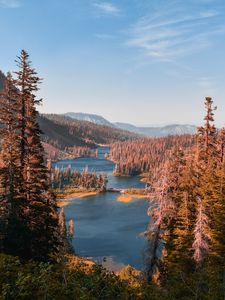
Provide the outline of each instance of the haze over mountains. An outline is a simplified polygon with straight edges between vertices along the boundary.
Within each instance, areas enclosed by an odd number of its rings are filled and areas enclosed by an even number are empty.
[[[140,137],[139,135],[134,133],[117,128],[113,128],[106,126],[96,124],[86,121],[81,120],[73,119],[67,116],[55,114],[44,114],[39,117],[39,122],[41,129],[44,133],[43,137],[45,142],[49,143],[61,149],[65,149],[66,147],[81,146],[94,147],[100,144],[109,144],[118,141],[124,141],[129,140],[136,139]]]
[[[196,132],[196,126],[190,125],[179,125],[175,124],[159,127],[140,127],[121,122],[113,123],[101,116],[94,114],[69,112],[62,115],[43,115],[39,119],[40,124],[42,129],[45,134],[45,139],[52,144],[62,149],[62,148],[74,145],[81,146],[92,146],[97,143],[106,143],[118,140],[124,140],[137,138],[137,134],[149,137],[159,137],[177,134],[192,134]],[[0,91],[3,87],[4,75],[0,70]],[[78,129],[71,134],[71,127]],[[87,136],[90,131],[91,133],[87,141]],[[97,126],[90,126],[90,122]],[[75,119],[75,123],[71,121]]]
[[[70,118],[82,121],[86,121],[94,123],[98,125],[102,125],[116,128],[117,126],[107,120],[103,117],[99,115],[93,114],[84,113],[80,112],[77,113],[73,112],[68,112],[64,114],[66,115],[65,116],[71,117]]]
[[[196,131],[196,126],[192,125],[184,124],[185,125],[175,124],[157,127],[153,126],[147,127],[141,127],[135,126],[131,124],[119,122],[113,123],[109,121],[103,117],[95,114],[69,112],[64,115],[71,117],[70,118],[76,119],[82,121],[86,121],[91,122],[95,124],[107,126],[114,128],[118,128],[124,130],[136,133],[142,135],[150,137],[160,137],[169,135],[186,134],[194,134]]]

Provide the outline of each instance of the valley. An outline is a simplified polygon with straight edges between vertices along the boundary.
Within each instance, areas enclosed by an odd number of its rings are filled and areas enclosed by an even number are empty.
[[[146,230],[148,222],[148,217],[146,211],[148,204],[146,200],[133,196],[133,201],[118,201],[117,198],[122,195],[117,192],[106,192],[95,195],[87,194],[85,198],[71,198],[64,209],[66,220],[73,218],[75,223],[75,233],[73,243],[77,254],[81,256],[90,258],[106,267],[110,270],[119,270],[128,264],[137,269],[142,269],[144,265],[144,253],[146,246],[146,239],[140,235]],[[112,173],[115,167],[114,163],[109,161],[104,158],[106,153],[109,153],[110,148],[98,148],[99,155],[98,158],[84,158],[57,162],[56,166],[60,168],[63,166],[65,169],[69,164],[74,169],[82,171],[88,166],[88,169],[98,173],[106,173],[108,180],[107,187],[117,189],[140,188],[144,188],[145,184],[141,182],[139,177],[115,177]]]

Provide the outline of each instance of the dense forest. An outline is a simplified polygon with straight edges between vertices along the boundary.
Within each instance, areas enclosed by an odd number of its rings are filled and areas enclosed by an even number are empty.
[[[157,179],[153,181],[149,193],[152,200],[149,209],[149,214],[151,218],[148,229],[145,233],[149,240],[149,247],[147,255],[146,268],[147,275],[150,279],[154,278],[174,295],[175,299],[223,299],[225,295],[224,290],[225,263],[224,259],[225,243],[224,237],[225,203],[225,129],[216,129],[214,122],[214,108],[212,99],[208,96],[205,100],[206,113],[203,126],[198,129],[196,142],[187,154],[184,149],[176,146],[158,172]],[[163,244],[163,251],[160,256],[157,251]]]
[[[77,171],[72,169],[70,165],[69,167],[65,168],[57,168],[57,167],[51,170],[51,175],[50,173],[52,188],[55,189],[62,189],[67,186],[68,186],[82,190],[84,189],[87,191],[97,191],[104,192],[106,189],[107,182],[107,178],[106,174],[99,174],[89,172],[88,169],[87,169],[82,172]]]
[[[67,147],[63,150],[61,150],[58,148],[48,143],[42,141],[42,144],[44,148],[45,156],[47,160],[50,159],[53,161],[69,159],[74,159],[80,157],[96,157],[97,153],[97,151],[95,148],[91,148],[86,146],[79,146]]]
[[[115,175],[144,175],[146,180],[149,181],[160,167],[165,163],[168,157],[174,148],[181,148],[186,151],[189,151],[195,142],[196,138],[194,135],[174,135],[160,138],[147,138],[135,141],[117,142],[112,144],[110,153],[108,158],[112,160],[116,163],[116,167],[114,171]]]
[[[8,72],[0,97],[0,132],[2,143],[0,157],[0,299],[93,299],[100,300],[110,299],[171,300],[175,299],[222,300],[225,296],[225,229],[224,225],[225,215],[225,129],[217,129],[214,124],[214,116],[215,108],[210,97],[205,98],[205,113],[204,123],[195,136],[188,135],[155,139],[143,139],[138,141],[120,142],[112,146],[111,158],[117,162],[117,172],[132,175],[147,173],[149,182],[149,225],[143,234],[148,242],[145,256],[145,268],[142,272],[127,266],[117,274],[105,270],[100,266],[75,255],[76,251],[72,246],[72,238],[75,233],[73,219],[66,223],[63,210],[58,209],[55,195],[51,185],[64,185],[67,180],[78,186],[105,188],[106,176],[93,174],[85,170],[82,174],[73,172],[69,168],[61,171],[57,169],[51,172],[51,166],[46,165],[39,124],[37,106],[42,102],[36,95],[39,88],[40,80],[29,59],[29,55],[23,50],[17,60],[17,70],[14,77]],[[70,135],[80,134],[86,130],[75,121],[59,116],[47,116],[57,125],[68,126]],[[107,134],[105,129],[98,134],[105,133],[108,142],[118,138]],[[92,129],[83,139],[89,141],[94,137]]]

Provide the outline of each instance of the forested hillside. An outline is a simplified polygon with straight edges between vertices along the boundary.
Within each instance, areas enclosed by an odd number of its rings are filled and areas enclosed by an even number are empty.
[[[196,141],[196,137],[193,135],[175,135],[171,136],[157,138],[147,138],[134,141],[121,142],[117,142],[112,144],[111,151],[109,157],[112,160],[116,163],[116,167],[115,172],[116,175],[139,175],[141,174],[145,176],[146,181],[149,181],[155,174],[162,164],[164,164],[175,147],[177,148],[181,148],[185,150],[190,150]]]
[[[131,132],[102,125],[94,124],[90,122],[84,121],[75,120],[71,118],[62,115],[50,114],[45,114],[38,117],[40,128],[43,133],[41,137],[43,142],[44,147],[49,157],[49,152],[54,152],[56,157],[63,158],[67,157],[68,153],[67,152],[67,147],[84,147],[95,148],[99,144],[109,144],[116,141],[123,141],[131,139],[136,139],[140,137],[139,135]],[[0,70],[0,90],[2,90],[5,78],[5,76]],[[51,148],[54,147],[55,149]]]
[[[85,141],[82,137],[81,135],[72,134],[69,128],[66,124],[60,124],[49,119],[42,115],[38,117],[38,121],[41,129],[43,133],[42,138],[43,141],[48,143],[60,149],[60,150],[64,150],[66,147],[81,146],[85,146],[94,147],[96,143],[89,141]]]
[[[165,126],[154,126],[148,127],[150,126],[141,127],[135,126],[131,124],[119,122],[114,123],[110,122],[102,116],[94,114],[69,112],[64,115],[70,117],[73,119],[87,121],[100,125],[104,125],[112,128],[116,128],[131,132],[142,135],[148,137],[161,137],[171,135],[192,134],[196,134],[197,127],[193,125],[183,124],[173,124]]]
[[[44,140],[57,146],[61,149],[72,146],[88,146],[92,147],[98,144],[108,144],[112,143],[116,141],[125,141],[131,139],[136,139],[141,137],[134,133],[127,131],[116,129],[101,125],[99,125],[86,121],[81,121],[70,118],[62,115],[52,114],[46,114],[40,116],[39,121],[41,128],[44,133]]]

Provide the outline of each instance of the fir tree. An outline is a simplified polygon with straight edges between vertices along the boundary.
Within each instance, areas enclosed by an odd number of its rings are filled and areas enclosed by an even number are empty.
[[[18,94],[14,86],[14,82],[10,73],[8,73],[4,84],[4,89],[0,96],[1,104],[0,102],[1,112],[0,117],[2,142],[1,158],[0,177],[0,184],[1,192],[0,196],[1,204],[1,225],[2,223],[4,233],[1,234],[2,238],[2,250],[8,253],[13,254],[22,255],[24,252],[24,244],[26,237],[25,223],[23,218],[24,200],[20,192],[23,183],[22,178],[21,171],[19,167],[19,159],[20,141],[18,137],[18,112],[19,108],[18,103]]]
[[[47,169],[44,163],[44,152],[40,138],[41,132],[37,121],[38,113],[35,106],[42,102],[42,99],[37,99],[36,94],[40,80],[34,68],[33,69],[29,60],[29,56],[23,49],[17,61],[18,69],[16,73],[17,77],[14,84],[18,87],[20,116],[19,120],[20,144],[20,166],[23,177],[23,188],[22,192],[26,201],[26,208],[23,213],[27,223],[27,229],[29,233],[29,255],[34,258],[39,259],[47,258],[52,253],[57,252],[58,242],[58,221],[57,208],[55,198],[49,189],[48,182],[48,174]]]
[[[58,217],[56,201],[55,197],[49,187],[49,177],[47,169],[44,162],[44,152],[40,138],[41,132],[37,121],[38,113],[36,109],[36,105],[41,103],[41,99],[36,99],[36,94],[40,80],[36,72],[31,66],[28,55],[23,49],[17,62],[19,69],[16,73],[17,77],[16,80],[12,80],[11,75],[8,75],[4,91],[1,97],[1,128],[3,139],[1,155],[2,164],[0,177],[1,189],[1,199],[5,204],[7,215],[7,229],[5,239],[5,251],[19,256],[24,259],[34,258],[40,260],[47,260],[52,254],[56,254],[59,250],[60,243],[58,225]]]
[[[198,265],[201,265],[205,258],[206,254],[207,254],[209,249],[208,242],[210,238],[208,231],[208,221],[209,223],[208,217],[205,213],[203,204],[201,200],[199,198],[198,203],[198,208],[197,212],[196,223],[194,231],[194,241],[192,246],[194,250],[194,258]]]

